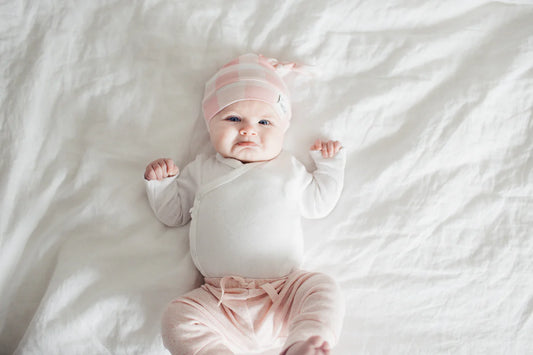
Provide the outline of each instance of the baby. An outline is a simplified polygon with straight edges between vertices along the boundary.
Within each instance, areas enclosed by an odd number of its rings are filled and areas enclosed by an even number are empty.
[[[288,90],[279,73],[295,66],[254,54],[246,54],[226,64],[207,82],[202,107],[205,120],[216,156],[200,155],[181,171],[171,159],[158,159],[148,165],[144,175],[150,204],[157,218],[168,226],[184,225],[190,221],[190,251],[194,264],[204,277],[204,285],[171,302],[165,312],[162,323],[163,341],[172,354],[248,354],[281,345],[283,355],[329,354],[338,339],[344,315],[344,302],[338,286],[334,280],[324,274],[302,271],[300,267],[303,257],[303,241],[300,218],[323,218],[333,209],[339,198],[343,184],[345,156],[339,141],[323,142],[318,138],[309,151],[317,169],[310,174],[301,163],[282,149],[285,134],[290,124],[291,112]]]

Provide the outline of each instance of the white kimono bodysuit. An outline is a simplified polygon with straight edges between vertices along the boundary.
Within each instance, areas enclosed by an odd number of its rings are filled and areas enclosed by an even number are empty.
[[[282,277],[299,268],[303,258],[303,239],[299,218],[319,218],[329,214],[339,199],[343,184],[345,155],[342,149],[335,157],[325,159],[318,150],[309,152],[318,168],[310,174],[301,163],[286,151],[270,161],[245,164],[235,159],[225,158],[218,154],[214,156],[201,155],[185,167],[178,177],[146,181],[149,202],[158,219],[168,226],[184,225],[192,218],[190,229],[190,250],[193,261],[200,272],[206,277],[222,277],[230,275],[248,278],[277,278]]]

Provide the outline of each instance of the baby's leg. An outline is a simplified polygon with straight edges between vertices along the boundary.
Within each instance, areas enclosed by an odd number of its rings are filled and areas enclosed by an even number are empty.
[[[188,294],[186,298],[181,298],[172,302],[167,308],[163,316],[162,323],[162,336],[165,347],[174,355],[191,355],[195,354],[200,355],[232,355],[233,353],[224,344],[223,329],[217,329],[222,327],[210,313],[209,304],[201,304],[205,297],[202,289],[197,289]],[[197,302],[190,302],[194,298]],[[214,303],[216,307],[216,299]]]
[[[302,275],[291,291],[284,306],[290,308],[288,319],[288,337],[281,354],[287,355],[326,354],[330,354],[330,348],[336,345],[342,325],[344,314],[344,300],[336,282],[327,275],[318,273],[308,273]]]

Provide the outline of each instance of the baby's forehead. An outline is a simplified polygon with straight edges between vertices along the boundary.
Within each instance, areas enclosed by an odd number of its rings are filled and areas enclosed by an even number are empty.
[[[266,103],[260,101],[252,100],[244,100],[242,101],[236,102],[228,106],[221,110],[219,114],[225,115],[226,114],[234,114],[245,117],[256,118],[268,118],[272,120],[282,121],[282,118],[280,118],[276,111],[272,109],[270,105]]]

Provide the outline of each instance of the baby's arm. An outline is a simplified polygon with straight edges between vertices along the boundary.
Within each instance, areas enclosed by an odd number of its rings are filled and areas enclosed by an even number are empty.
[[[168,226],[177,226],[186,224],[191,219],[189,211],[192,206],[194,201],[194,197],[200,178],[200,167],[202,163],[200,158],[187,165],[181,173],[178,168],[171,159],[158,159],[148,164],[144,173],[147,194],[150,205],[156,216],[161,222]]]
[[[336,141],[331,141],[323,142],[318,138],[311,148],[311,156],[316,165],[317,169],[310,174],[305,171],[302,185],[304,188],[302,192],[301,209],[302,216],[306,218],[320,218],[324,217],[332,211],[340,197],[342,191],[344,179],[345,153],[340,142]]]

